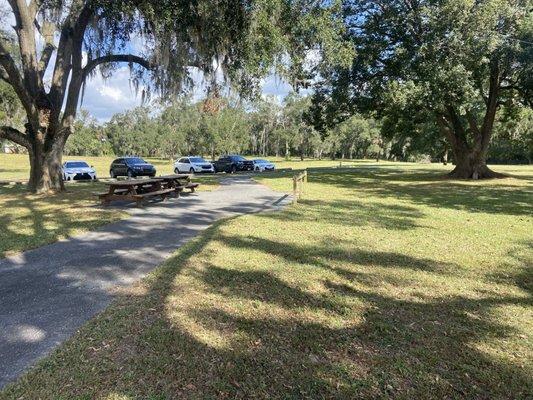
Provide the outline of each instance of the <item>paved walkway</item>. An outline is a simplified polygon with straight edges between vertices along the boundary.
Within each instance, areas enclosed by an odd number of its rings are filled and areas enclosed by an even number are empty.
[[[25,252],[18,256],[0,259],[0,388],[17,377],[36,362],[73,334],[82,324],[102,310],[112,301],[114,289],[130,285],[157,266],[179,247],[220,218],[266,210],[275,210],[285,205],[288,199],[277,193],[244,177],[232,177],[223,181],[220,189],[210,192],[200,192],[162,203],[151,204],[143,209],[131,209],[131,217],[70,239]]]

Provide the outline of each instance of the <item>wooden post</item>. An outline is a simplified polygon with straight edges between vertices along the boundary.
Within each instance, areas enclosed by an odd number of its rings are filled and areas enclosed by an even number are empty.
[[[305,185],[307,182],[308,175],[307,170],[304,170],[304,171],[297,174],[298,175],[293,176],[293,204],[297,204],[298,198],[303,194],[305,189]]]
[[[297,176],[294,176],[293,179],[293,204],[297,204],[298,193],[297,192]]]

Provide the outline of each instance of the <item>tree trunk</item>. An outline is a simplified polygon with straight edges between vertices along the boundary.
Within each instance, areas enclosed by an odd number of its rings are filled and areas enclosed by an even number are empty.
[[[31,192],[38,193],[56,192],[64,190],[64,184],[62,174],[62,156],[64,144],[64,140],[58,138],[48,147],[37,141],[29,152],[30,170],[30,179],[28,183],[28,187]]]
[[[288,160],[290,159],[290,150],[289,141],[287,140],[285,140],[285,159]]]
[[[450,129],[445,130],[445,132],[451,147],[455,164],[455,168],[450,172],[449,177],[459,179],[479,179],[498,178],[505,177],[505,175],[492,171],[486,164],[486,160],[492,129],[492,123],[485,123],[481,129],[477,129],[472,121],[471,123],[472,141],[468,142],[465,138],[466,132],[454,115],[453,123],[454,131]],[[494,119],[494,114],[488,117]]]
[[[486,154],[483,152],[479,152],[465,150],[461,151],[454,151],[455,167],[449,174],[450,178],[465,179],[478,179],[499,178],[504,177],[506,175],[495,172],[488,168],[486,161]]]

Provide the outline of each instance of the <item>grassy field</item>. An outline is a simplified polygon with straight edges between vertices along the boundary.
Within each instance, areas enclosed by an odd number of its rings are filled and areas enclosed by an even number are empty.
[[[442,167],[408,165],[402,168],[380,167],[340,173],[312,173],[302,202],[281,212],[246,216],[220,222],[183,248],[145,280],[123,296],[24,377],[1,393],[0,399],[136,399],[205,398],[310,399],[331,398],[460,399],[527,399],[533,394],[533,278],[531,268],[533,261],[533,167],[504,168],[516,178],[477,182],[441,180]],[[274,175],[262,175],[261,182],[280,190],[290,189],[290,179]]]
[[[28,156],[23,154],[4,154],[0,153],[0,181],[12,179],[17,180],[26,180],[29,175],[29,167]],[[307,159],[302,162],[298,159],[287,160],[277,157],[268,157],[268,159],[274,161],[278,168],[288,168],[301,169],[309,167],[335,167],[339,166],[339,161],[323,160],[313,160]],[[86,161],[95,168],[98,177],[109,177],[109,168],[111,163],[115,157],[77,157],[65,156],[63,161],[82,159]],[[169,174],[173,172],[173,160],[153,158],[146,158],[146,160],[152,163],[156,168],[158,174]],[[344,165],[362,165],[371,164],[371,161],[365,160],[359,160],[357,161],[345,161]]]

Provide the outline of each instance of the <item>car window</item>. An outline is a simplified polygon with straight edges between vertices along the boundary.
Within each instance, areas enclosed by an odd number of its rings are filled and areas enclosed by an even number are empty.
[[[190,162],[188,158],[183,158],[183,159],[182,163],[189,164],[190,164]]]
[[[65,165],[66,168],[87,168],[90,166],[85,162],[66,162]]]
[[[113,164],[118,165],[122,165],[123,163],[123,159],[117,159],[113,161]]]
[[[190,160],[191,162],[196,163],[204,163],[206,162],[203,158],[199,157],[191,157]]]
[[[244,157],[240,156],[232,156],[232,159],[236,161],[245,161],[246,159]]]
[[[178,161],[178,163],[184,163],[185,162],[185,158],[180,158]]]
[[[128,158],[127,161],[127,163],[131,165],[139,164],[143,164],[147,163],[141,158]]]
[[[223,157],[219,158],[219,161],[221,161],[225,162],[229,160],[229,158],[227,157]]]
[[[268,163],[268,161],[263,159],[257,159],[255,160],[254,161],[254,162],[259,164]]]

